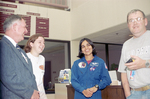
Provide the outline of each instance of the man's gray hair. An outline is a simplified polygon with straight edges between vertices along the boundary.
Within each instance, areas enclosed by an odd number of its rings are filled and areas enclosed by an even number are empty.
[[[20,20],[21,22],[22,18],[22,17],[18,15],[11,15],[4,21],[3,25],[3,29],[5,33],[7,29],[11,27],[10,26],[14,23],[13,22]]]
[[[138,11],[142,13],[144,19],[145,19],[145,15],[144,12],[138,9],[134,9],[130,11],[127,15],[127,22],[128,24],[128,19],[129,15]]]

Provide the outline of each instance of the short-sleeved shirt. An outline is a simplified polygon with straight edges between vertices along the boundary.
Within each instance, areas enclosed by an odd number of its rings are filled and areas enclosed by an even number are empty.
[[[28,56],[32,63],[33,73],[35,76],[35,78],[39,92],[40,92],[40,99],[47,99],[44,88],[43,82],[43,78],[45,71],[45,58],[41,55],[40,55],[37,57],[33,56],[31,53],[27,53]]]
[[[137,56],[141,58],[142,59],[146,60],[150,60],[150,32],[148,29],[143,35],[137,38],[133,38],[133,37],[126,41],[123,45],[119,67],[118,71],[121,72],[127,73],[127,75],[130,87],[133,88],[138,88],[148,85],[150,85],[150,68],[143,68],[135,70],[128,70],[130,69],[125,70],[126,66],[125,65],[126,62],[130,59],[131,55]]]

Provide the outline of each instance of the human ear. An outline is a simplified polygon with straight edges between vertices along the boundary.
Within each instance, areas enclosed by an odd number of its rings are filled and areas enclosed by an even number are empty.
[[[147,18],[144,19],[145,23],[145,26],[147,26],[148,22]]]
[[[30,41],[30,46],[33,47],[33,43],[31,42]]]
[[[17,23],[13,23],[15,24],[12,24],[11,29],[12,27],[12,30],[16,32],[17,30]]]

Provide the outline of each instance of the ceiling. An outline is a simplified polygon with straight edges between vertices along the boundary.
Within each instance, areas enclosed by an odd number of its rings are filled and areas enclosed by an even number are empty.
[[[88,38],[89,38],[94,42],[109,43],[118,44],[122,44],[127,40],[132,37],[132,35],[130,31],[127,26],[127,23],[123,23],[125,24],[121,24],[117,26],[115,26],[111,28],[105,29],[107,30],[100,31],[94,34],[94,33],[90,35],[84,36]],[[148,20],[147,30],[150,30],[150,15],[146,16]],[[80,39],[82,39],[81,37]]]
[[[98,36],[94,38],[90,39],[94,42],[98,42],[109,43],[122,44],[127,40],[132,37],[132,35],[128,28],[124,28],[126,29],[122,29],[108,34],[102,36]],[[147,26],[147,30],[150,30],[150,24],[148,24]],[[150,21],[148,22],[150,23]]]

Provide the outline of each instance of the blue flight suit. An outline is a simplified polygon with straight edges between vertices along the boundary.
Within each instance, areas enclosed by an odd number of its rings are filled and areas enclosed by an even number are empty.
[[[106,64],[105,63],[102,59],[95,55],[93,59],[90,63],[91,64],[88,64],[85,58],[86,57],[82,57],[82,58],[75,61],[71,69],[71,83],[75,90],[75,92],[74,99],[102,99],[101,96],[101,89],[103,89],[107,86],[111,84],[111,81]],[[96,85],[97,84],[99,85],[99,89],[90,97],[89,98],[84,96],[82,92],[82,91],[88,89],[86,88],[90,88]]]

